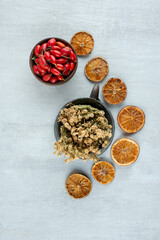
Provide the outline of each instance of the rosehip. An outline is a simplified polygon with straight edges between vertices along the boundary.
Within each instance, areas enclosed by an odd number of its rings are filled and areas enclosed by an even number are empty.
[[[47,43],[46,43],[42,44],[42,45],[40,49],[40,54],[43,50],[44,52],[47,48]]]
[[[70,62],[70,71],[73,71],[75,66],[76,65],[72,62]]]
[[[64,76],[68,76],[69,74],[69,70],[65,69],[63,72],[63,74]]]
[[[40,54],[38,55],[39,59],[42,57],[44,57],[44,55],[42,54]]]
[[[62,53],[57,50],[52,50],[49,52],[52,52],[50,53],[56,57],[61,57],[62,54],[60,54]]]
[[[49,74],[50,72],[51,74],[51,67],[49,66],[47,70]]]
[[[69,56],[70,52],[70,51],[69,47],[65,47],[61,49],[61,52],[63,56]]]
[[[66,44],[64,44],[61,42],[56,42],[56,45],[62,48],[67,46],[64,45]]]
[[[38,45],[35,47],[35,51],[33,52],[35,52],[35,56],[38,56],[39,52],[40,54],[40,50],[41,46],[39,45]]]
[[[68,69],[65,67],[63,72],[62,75],[67,76],[69,75],[69,69]],[[66,65],[66,64],[65,63],[65,65]],[[68,65],[69,65],[69,64],[68,63]]]
[[[34,73],[38,75],[40,75],[40,71],[38,69],[36,65],[34,65],[33,68]]]
[[[39,62],[41,67],[45,69],[48,69],[48,63],[47,63],[45,58],[43,57],[41,57]]]
[[[46,72],[45,68],[44,70],[40,65],[37,65],[37,67],[41,74],[42,72],[43,76]]]
[[[56,64],[56,68],[61,71],[65,70],[64,69],[64,65],[60,64]]]
[[[51,78],[51,74],[45,74],[42,79],[45,81],[49,81]]]
[[[55,77],[52,77],[50,80],[51,83],[55,83],[59,80]]]
[[[70,60],[74,62],[76,61],[76,56],[73,52],[72,50],[70,53]]]
[[[50,59],[52,64],[56,64],[56,58],[52,55],[51,54]]]
[[[46,60],[50,60],[50,58],[51,56],[49,51],[46,51],[44,54],[44,56]]]
[[[70,64],[68,63],[67,62],[64,66],[65,69],[69,71],[70,69]]]
[[[48,47],[51,47],[55,45],[56,44],[56,40],[53,38],[49,40],[47,44]]]
[[[41,59],[37,58],[34,60],[36,64],[39,64],[39,60]]]
[[[63,58],[59,58],[59,60],[58,58],[56,62],[60,64],[64,64],[68,61],[67,60]]]
[[[52,68],[51,71],[53,74],[53,75],[58,76],[61,74],[60,71],[55,68]]]
[[[64,79],[62,75],[58,75],[60,76],[57,76],[57,78],[59,81],[63,81]]]
[[[51,49],[54,50],[60,50],[62,49],[58,46],[52,46]]]
[[[40,75],[43,76],[44,76],[46,72],[41,72]]]

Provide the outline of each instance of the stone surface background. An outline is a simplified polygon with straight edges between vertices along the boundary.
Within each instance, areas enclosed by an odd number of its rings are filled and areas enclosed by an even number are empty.
[[[159,211],[160,187],[159,133],[160,129],[159,125],[160,113],[159,109],[160,97],[160,64],[160,1],[156,0],[107,0],[54,1],[0,0],[0,52],[1,60],[0,83],[0,188],[0,240],[107,240],[158,240],[160,233],[160,216]],[[130,137],[139,143],[141,149],[139,157],[136,163],[128,167],[119,167],[114,165],[116,169],[116,176],[114,181],[107,186],[103,186],[96,182],[91,175],[92,162],[88,161],[84,163],[79,160],[66,165],[63,157],[57,157],[52,155],[54,138],[53,126],[55,118],[59,110],[66,102],[76,98],[89,96],[93,84],[84,77],[84,67],[88,60],[96,56],[100,56],[106,58],[109,64],[110,71],[106,79],[100,83],[100,91],[106,80],[113,76],[118,77],[125,81],[128,88],[128,96],[123,104],[116,106],[107,106],[112,111],[116,124],[116,132],[114,140],[124,136],[117,124],[116,118],[119,111],[123,106],[130,104],[136,105],[143,109],[146,115],[146,123],[144,129]],[[92,34],[95,40],[95,46],[91,55],[85,58],[79,58],[79,66],[74,78],[66,84],[60,87],[52,87],[43,85],[36,80],[30,71],[28,61],[31,48],[41,39],[54,36],[61,37],[69,41],[74,33],[81,30],[85,30]],[[69,174],[76,170],[88,175],[93,184],[92,192],[86,199],[76,201],[66,194],[64,183]],[[102,155],[102,159],[112,162],[110,155],[110,149]],[[101,90],[99,98],[103,101]]]

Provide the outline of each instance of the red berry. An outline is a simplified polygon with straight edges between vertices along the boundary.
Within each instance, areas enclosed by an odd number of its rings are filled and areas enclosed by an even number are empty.
[[[59,81],[63,81],[64,79],[62,75],[58,75],[60,76],[57,76],[57,78]]]
[[[51,55],[49,51],[46,51],[44,54],[44,56],[46,60],[50,60]]]
[[[41,65],[37,65],[37,67],[40,73],[42,73],[44,75],[46,72],[47,71],[40,66]]]
[[[45,74],[42,79],[45,81],[49,81],[51,78],[51,74]]]
[[[48,69],[48,63],[47,63],[45,58],[43,57],[41,57],[39,62],[41,67],[45,69]]]
[[[64,69],[64,65],[60,64],[56,64],[56,68],[61,71],[65,70]]]
[[[47,48],[47,43],[43,43],[41,47],[40,48],[40,54],[43,50],[44,52]]]
[[[50,80],[51,83],[55,83],[59,80],[55,77],[52,77]]]
[[[52,38],[48,41],[47,45],[48,47],[52,47],[53,46],[56,44],[56,40],[53,38]]]
[[[52,46],[51,49],[54,50],[61,50],[61,47],[57,46]]]
[[[53,75],[58,76],[61,74],[60,71],[55,68],[52,68],[51,71]]]
[[[56,64],[56,58],[52,55],[50,55],[50,59],[52,64]]]
[[[56,45],[62,48],[65,47],[65,44],[61,42],[56,42]]]
[[[39,52],[40,54],[40,50],[41,46],[39,45],[38,45],[35,47],[35,51],[33,52],[35,52],[35,56],[38,56]]]
[[[60,51],[56,50],[52,50],[49,52],[52,52],[50,53],[56,57],[61,57],[61,55],[62,55]]]
[[[70,51],[69,47],[65,47],[61,49],[61,52],[63,56],[69,56],[70,52]]]
[[[34,73],[38,75],[40,75],[40,71],[38,69],[36,65],[34,65],[33,68]]]
[[[58,58],[56,62],[60,64],[64,64],[68,61],[67,60],[63,58],[59,58],[59,60]]]
[[[76,56],[73,52],[72,50],[70,53],[70,60],[74,62],[76,61]]]
[[[44,57],[44,55],[42,54],[40,54],[38,55],[39,59],[42,57]]]
[[[49,66],[47,70],[49,74],[50,72],[51,74],[51,67]]]
[[[70,64],[68,63],[67,62],[64,66],[65,69],[69,71],[70,69]]]
[[[34,60],[36,64],[39,64],[39,60],[41,59],[37,58]]]
[[[70,71],[73,71],[75,66],[76,65],[72,62],[70,62]]]
[[[44,76],[46,72],[41,72],[40,75],[43,76]]]
[[[68,76],[70,72],[69,73],[69,69],[65,68],[62,74],[62,75],[67,76]]]

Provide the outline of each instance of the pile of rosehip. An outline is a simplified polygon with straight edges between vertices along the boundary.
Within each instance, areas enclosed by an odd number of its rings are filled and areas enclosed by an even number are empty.
[[[75,67],[76,60],[76,56],[72,49],[64,44],[63,42],[57,41],[53,38],[52,38],[46,43],[41,44],[43,45],[37,45],[35,48],[35,52],[34,50],[35,56],[31,59],[33,60],[35,64],[33,68],[34,73],[42,77],[43,81],[47,82],[56,83],[57,81],[61,81],[65,80],[74,69]]]

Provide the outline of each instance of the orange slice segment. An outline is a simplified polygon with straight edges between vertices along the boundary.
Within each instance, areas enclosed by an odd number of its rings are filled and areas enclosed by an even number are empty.
[[[122,138],[118,140],[117,140],[113,145],[111,149],[111,156],[114,162],[118,164],[119,165],[123,166],[127,166],[135,162],[139,154],[139,145],[134,140],[127,138]]]
[[[138,131],[144,126],[145,120],[145,116],[143,111],[139,108],[135,106],[127,106],[120,110],[117,118],[119,126],[121,127],[121,129],[127,133],[134,133]]]
[[[113,78],[109,79],[106,83],[103,88],[103,92],[104,98],[108,103],[113,104],[118,104],[124,101],[127,95],[127,88],[124,82],[118,78]]]
[[[79,32],[77,33],[73,36],[71,40],[71,44],[73,47],[77,55],[85,55],[90,54],[94,46],[94,41],[93,36],[86,32]]]
[[[103,184],[107,184],[113,181],[115,174],[115,170],[113,166],[107,162],[103,161],[99,161],[101,162],[98,162],[93,166],[92,170],[92,174],[95,179],[96,180],[100,183]]]
[[[109,69],[107,61],[100,57],[97,57],[92,59],[86,64],[85,69],[85,73],[87,78],[92,81],[97,82],[98,82],[104,79],[108,73],[109,71]]]
[[[88,178],[81,174],[72,174],[71,177],[70,175],[66,181],[66,189],[69,195],[74,198],[77,199],[83,198],[87,196],[90,192],[92,187],[92,183],[91,182]]]

